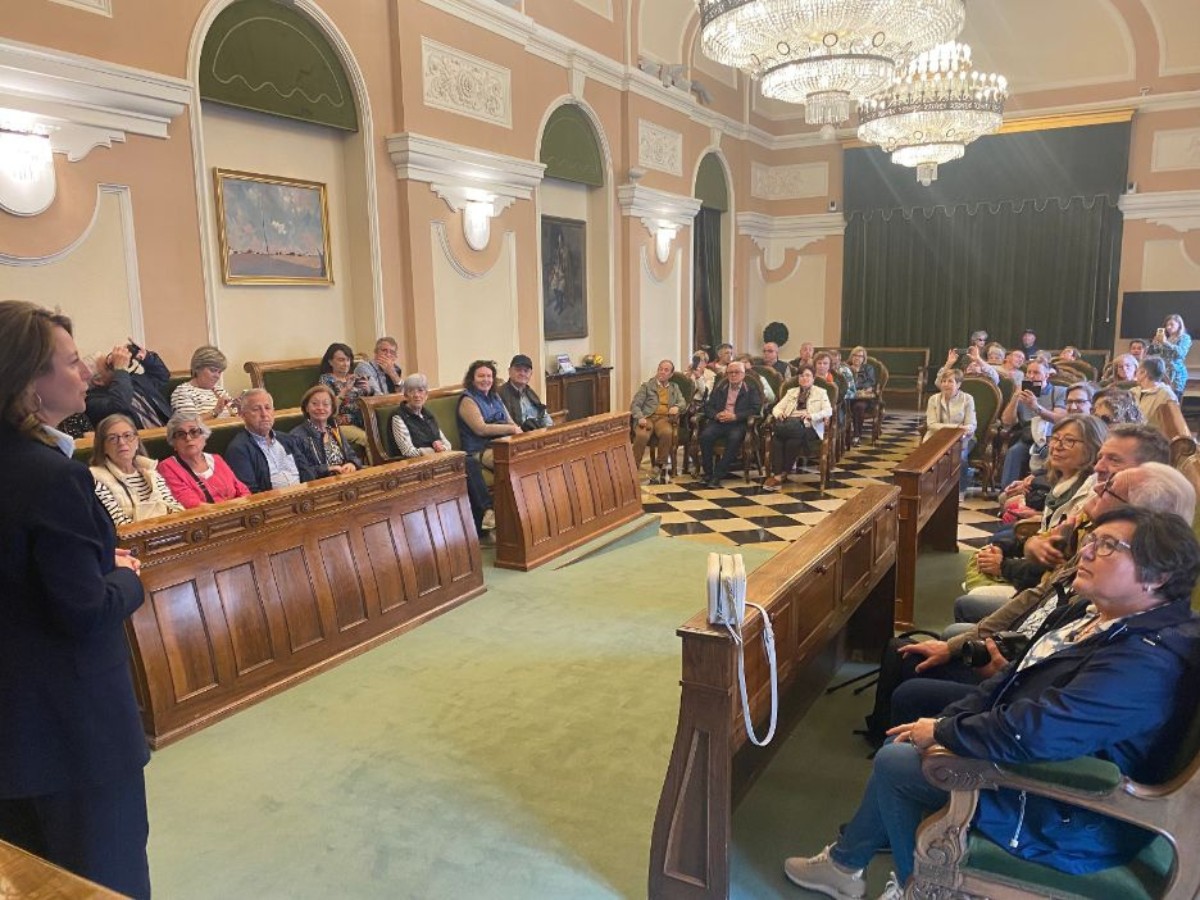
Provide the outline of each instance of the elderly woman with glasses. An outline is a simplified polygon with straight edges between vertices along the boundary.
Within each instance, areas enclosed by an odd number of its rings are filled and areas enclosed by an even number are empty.
[[[228,418],[236,411],[236,402],[225,389],[222,383],[222,376],[228,365],[227,357],[215,346],[200,346],[193,354],[190,363],[191,379],[176,386],[171,395],[171,405],[173,413],[188,413],[197,415],[204,419]]]
[[[363,466],[362,460],[349,441],[348,426],[340,427],[334,414],[337,399],[332,389],[322,383],[308,389],[302,397],[300,407],[304,415],[304,421],[290,431],[290,435],[298,439],[310,467],[317,473],[316,477],[352,473]]]
[[[122,414],[112,414],[98,424],[94,440],[91,471],[95,484],[95,493],[116,525],[122,525],[166,515],[183,509],[157,470],[155,461],[139,452],[142,448],[136,427],[130,418]]]
[[[405,458],[413,458],[447,451],[451,449],[450,442],[443,432],[437,420],[425,406],[428,395],[428,383],[425,374],[415,373],[403,379],[404,401],[390,420],[390,430],[398,455]]]
[[[250,495],[250,489],[237,478],[221,456],[205,452],[205,444],[212,431],[195,413],[176,413],[166,425],[166,437],[174,451],[173,455],[159,464],[158,471],[175,498],[184,508],[191,509],[206,503],[216,503]]]

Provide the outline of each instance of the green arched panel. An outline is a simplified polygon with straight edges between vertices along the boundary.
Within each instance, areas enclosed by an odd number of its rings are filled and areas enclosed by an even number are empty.
[[[555,110],[551,115],[544,132],[540,150],[540,162],[546,165],[545,176],[599,187],[604,185],[604,173],[603,156],[592,123],[579,107],[569,103]]]
[[[351,131],[359,130],[352,88],[335,52],[319,29],[311,21],[293,9],[270,0],[240,0],[220,12],[206,36],[202,52],[199,83],[201,98],[219,103]]]
[[[695,196],[701,200],[702,206],[726,212],[729,208],[728,189],[724,172],[718,157],[712,153],[708,153],[702,160],[697,176]]]

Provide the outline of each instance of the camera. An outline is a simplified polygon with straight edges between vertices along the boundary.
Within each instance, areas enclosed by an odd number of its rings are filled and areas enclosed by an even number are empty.
[[[699,355],[694,355],[691,359],[691,368],[695,369],[701,366],[702,362],[702,357]]]
[[[1006,631],[997,633],[991,636],[999,652],[1005,660],[1012,661],[1018,658],[1027,650],[1030,643],[1029,637],[1022,632]],[[971,668],[985,667],[992,659],[984,639],[965,641],[960,653],[960,661]]]

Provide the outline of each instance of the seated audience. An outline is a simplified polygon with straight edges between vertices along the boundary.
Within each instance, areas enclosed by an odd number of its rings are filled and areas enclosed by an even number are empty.
[[[1182,396],[1186,388],[1188,377],[1186,361],[1192,342],[1181,317],[1176,313],[1167,316],[1162,327],[1157,330],[1148,349],[1149,354],[1160,357],[1166,366],[1165,380],[1178,397]]]
[[[945,365],[938,372],[937,379],[940,383],[942,373],[950,369],[959,369],[964,375],[987,378],[994,384],[999,384],[999,372],[993,366],[982,359],[977,345],[973,344],[968,347],[965,357],[961,356],[955,348],[949,349]]]
[[[463,451],[467,454],[466,469],[468,494],[477,533],[482,537],[484,532],[495,528],[495,518],[492,499],[483,474],[483,469],[493,469],[493,454],[487,445],[494,439],[521,433],[521,427],[513,422],[495,387],[496,373],[495,362],[476,360],[470,364],[463,381],[464,392],[460,398],[456,412]]]
[[[243,394],[240,404],[240,413],[246,428],[231,439],[225,454],[226,460],[235,475],[254,493],[311,481],[318,476],[308,464],[307,457],[297,438],[274,430],[275,412],[272,397],[264,388],[252,388]]]
[[[1146,342],[1140,339],[1134,339],[1129,342],[1128,349],[1128,353],[1136,359],[1139,363],[1148,354]]]
[[[674,446],[674,434],[680,412],[684,406],[684,398],[678,386],[670,379],[674,372],[674,364],[669,360],[662,360],[658,365],[655,376],[640,386],[631,404],[631,415],[635,424],[633,447],[636,465],[640,469],[648,445],[653,444],[655,448],[654,465],[659,473],[659,483],[667,483],[672,466],[671,454]]]
[[[965,430],[962,446],[959,493],[963,496],[970,485],[971,475],[967,462],[969,455],[976,442],[977,417],[973,395],[962,391],[963,372],[954,368],[944,368],[939,374],[938,382],[939,392],[928,399],[926,414],[926,440],[939,428],[961,428]]]
[[[968,342],[967,350],[969,352],[971,348],[975,348],[979,355],[982,357],[989,338],[987,330],[977,330],[972,332]]]
[[[813,365],[815,358],[815,348],[812,342],[806,341],[801,343],[798,351],[798,355],[795,359],[791,361],[791,365],[794,370],[803,365]]]
[[[1028,364],[1025,371],[1025,381],[1021,389],[1015,391],[1001,414],[1001,422],[1016,431],[1004,458],[1000,484],[1008,485],[1020,479],[1029,467],[1031,453],[1035,450],[1044,457],[1047,450],[1046,439],[1056,423],[1066,416],[1064,388],[1051,384],[1049,367],[1037,360]]]
[[[426,376],[420,373],[414,373],[403,380],[404,401],[390,419],[390,429],[397,453],[403,458],[415,458],[451,450],[451,445],[434,416],[425,406],[428,395],[428,382]]]
[[[1027,360],[1031,360],[1040,352],[1037,346],[1037,337],[1034,329],[1026,329],[1022,334],[1018,345]]]
[[[869,362],[866,348],[857,345],[850,353],[849,368],[852,374],[851,378],[854,388],[850,405],[851,410],[853,443],[860,443],[865,419],[868,413],[873,413],[877,402],[876,394],[878,387],[879,373],[875,365]]]
[[[760,414],[765,402],[756,384],[747,380],[743,363],[734,361],[726,368],[726,379],[712,391],[705,406],[706,421],[699,438],[703,476],[708,487],[717,488],[741,453],[749,418]],[[724,451],[714,468],[714,458],[716,443],[724,440]]]
[[[1170,386],[1164,381],[1166,369],[1162,359],[1155,356],[1146,356],[1139,365],[1135,378],[1137,385],[1133,392],[1145,422],[1153,424],[1156,410],[1161,406],[1178,402],[1178,397]]]
[[[833,374],[833,362],[832,357],[829,352],[821,351],[815,354],[812,366],[814,374],[814,382],[820,385],[832,385],[836,384],[836,380]]]
[[[226,356],[216,347],[206,345],[198,348],[192,355],[190,366],[191,376],[190,380],[177,385],[171,395],[170,404],[174,413],[185,413],[198,415],[203,419],[227,418],[236,412],[236,404],[222,385],[222,375],[228,364]]]
[[[1068,415],[1090,415],[1093,411],[1093,400],[1096,388],[1089,382],[1081,381],[1068,386],[1065,397],[1065,407]]]
[[[326,384],[319,384],[307,390],[302,397],[300,405],[305,420],[291,430],[290,435],[298,439],[300,451],[304,454],[306,464],[315,473],[314,478],[340,474],[350,474],[362,467],[363,462],[359,455],[346,439],[333,417],[336,400],[332,391]]]
[[[812,366],[802,365],[797,374],[798,385],[788,390],[772,410],[773,426],[771,448],[771,473],[762,486],[766,491],[779,491],[798,459],[819,459],[824,438],[826,423],[834,414],[826,390],[815,384]]]
[[[693,352],[689,368],[685,373],[694,384],[693,403],[702,403],[715,385],[716,381],[716,373],[708,366],[709,356],[702,348]]]
[[[1023,368],[1027,362],[1024,352],[1018,349],[1012,349],[1005,355],[1003,363],[997,368],[998,374],[1006,376],[1013,381],[1017,388],[1021,388],[1025,374]]]
[[[107,416],[120,413],[131,419],[139,429],[163,426],[170,417],[171,408],[163,393],[170,377],[169,370],[157,354],[138,347],[131,339],[128,344],[115,346],[109,353],[99,352],[88,362],[92,375],[86,398],[86,412],[89,419],[97,424]]]
[[[888,730],[894,742],[883,747],[874,759],[872,775],[858,809],[837,839],[815,857],[787,859],[784,872],[793,883],[837,897],[863,897],[863,869],[880,849],[890,849],[895,865],[894,879],[884,897],[897,897],[912,873],[916,830],[925,815],[945,804],[950,795],[928,783],[921,772],[921,753],[937,743],[964,757],[989,760],[999,764],[1059,760],[1089,755],[1114,763],[1125,776],[1142,783],[1162,783],[1195,713],[1200,685],[1194,674],[1200,662],[1200,639],[1189,601],[1200,567],[1200,548],[1189,524],[1176,515],[1123,507],[1102,515],[1082,545],[1073,587],[1086,604],[1082,615],[1049,615],[1032,646],[965,698],[941,711],[940,716],[905,723]],[[1011,855],[1066,872],[1088,873],[1128,862],[1149,843],[1152,834],[1132,824],[1050,799],[1009,789],[980,792],[973,828]]]
[[[787,362],[780,358],[779,353],[779,348],[776,343],[768,341],[763,344],[762,351],[763,359],[765,365],[775,369],[783,379],[788,379],[790,372],[790,368]]]
[[[1063,347],[1057,358],[1065,362],[1073,362],[1081,359],[1081,354],[1077,347],[1070,345]]]
[[[366,437],[362,415],[357,400],[369,393],[368,377],[350,371],[353,364],[353,351],[347,344],[335,342],[328,347],[321,361],[319,382],[329,387],[337,400],[334,418],[336,423],[342,427],[345,438],[360,448],[366,448]]]
[[[158,470],[173,496],[188,510],[207,503],[216,503],[250,495],[250,490],[235,475],[220,455],[205,452],[206,439],[211,435],[211,430],[196,413],[178,412],[166,423],[166,438],[174,451],[173,455],[159,463]]]
[[[135,425],[129,416],[118,413],[105,417],[96,427],[90,471],[95,482],[95,493],[115,524],[120,525],[163,516],[183,509],[157,471],[155,461],[139,452],[142,448]]]
[[[726,343],[718,344],[716,351],[716,358],[708,364],[710,369],[713,370],[717,377],[723,376],[728,365],[733,360],[734,350],[732,344]]]
[[[748,354],[742,354],[736,358],[742,365],[747,381],[757,387],[763,395],[764,403],[773,404],[776,400],[775,393],[769,381],[759,373],[755,371],[753,358]]]
[[[522,431],[529,431],[550,427],[553,421],[545,405],[530,385],[533,366],[531,358],[524,354],[517,354],[512,358],[508,372],[508,380],[498,388],[498,393],[512,421],[518,424]]]
[[[1140,423],[1144,421],[1135,397],[1131,391],[1115,387],[1109,387],[1095,394],[1093,402],[1093,413],[1111,426],[1124,423]]]
[[[850,367],[843,362],[840,350],[836,348],[830,348],[826,351],[831,356],[831,371],[838,374],[846,384],[845,396],[839,399],[847,401],[854,398],[856,389],[855,377]]]
[[[1132,354],[1126,353],[1116,357],[1113,362],[1105,380],[1106,384],[1129,382],[1135,381],[1138,361]]]
[[[994,367],[998,367],[1002,365],[1005,359],[1007,352],[1005,348],[997,342],[989,342],[984,349],[984,358],[987,363]]]
[[[375,344],[373,360],[362,360],[355,366],[354,373],[356,377],[365,379],[366,395],[376,395],[398,393],[402,390],[402,371],[397,363],[398,353],[398,344],[394,338],[386,336],[378,339]]]

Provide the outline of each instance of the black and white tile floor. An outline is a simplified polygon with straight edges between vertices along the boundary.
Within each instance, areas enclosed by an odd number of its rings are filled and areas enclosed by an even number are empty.
[[[873,445],[866,438],[860,446],[849,449],[830,476],[825,496],[821,495],[815,467],[791,477],[781,492],[764,492],[759,478],[747,486],[740,469],[718,489],[707,488],[697,477],[680,475],[669,485],[644,484],[642,500],[645,512],[660,514],[662,534],[722,546],[755,545],[764,549],[781,549],[801,537],[869,483],[891,482],[893,468],[917,446],[918,415],[911,413],[887,414],[878,443]],[[981,547],[1002,524],[995,516],[996,503],[971,493],[960,505],[959,542],[968,547]],[[648,462],[641,475],[650,477]]]

